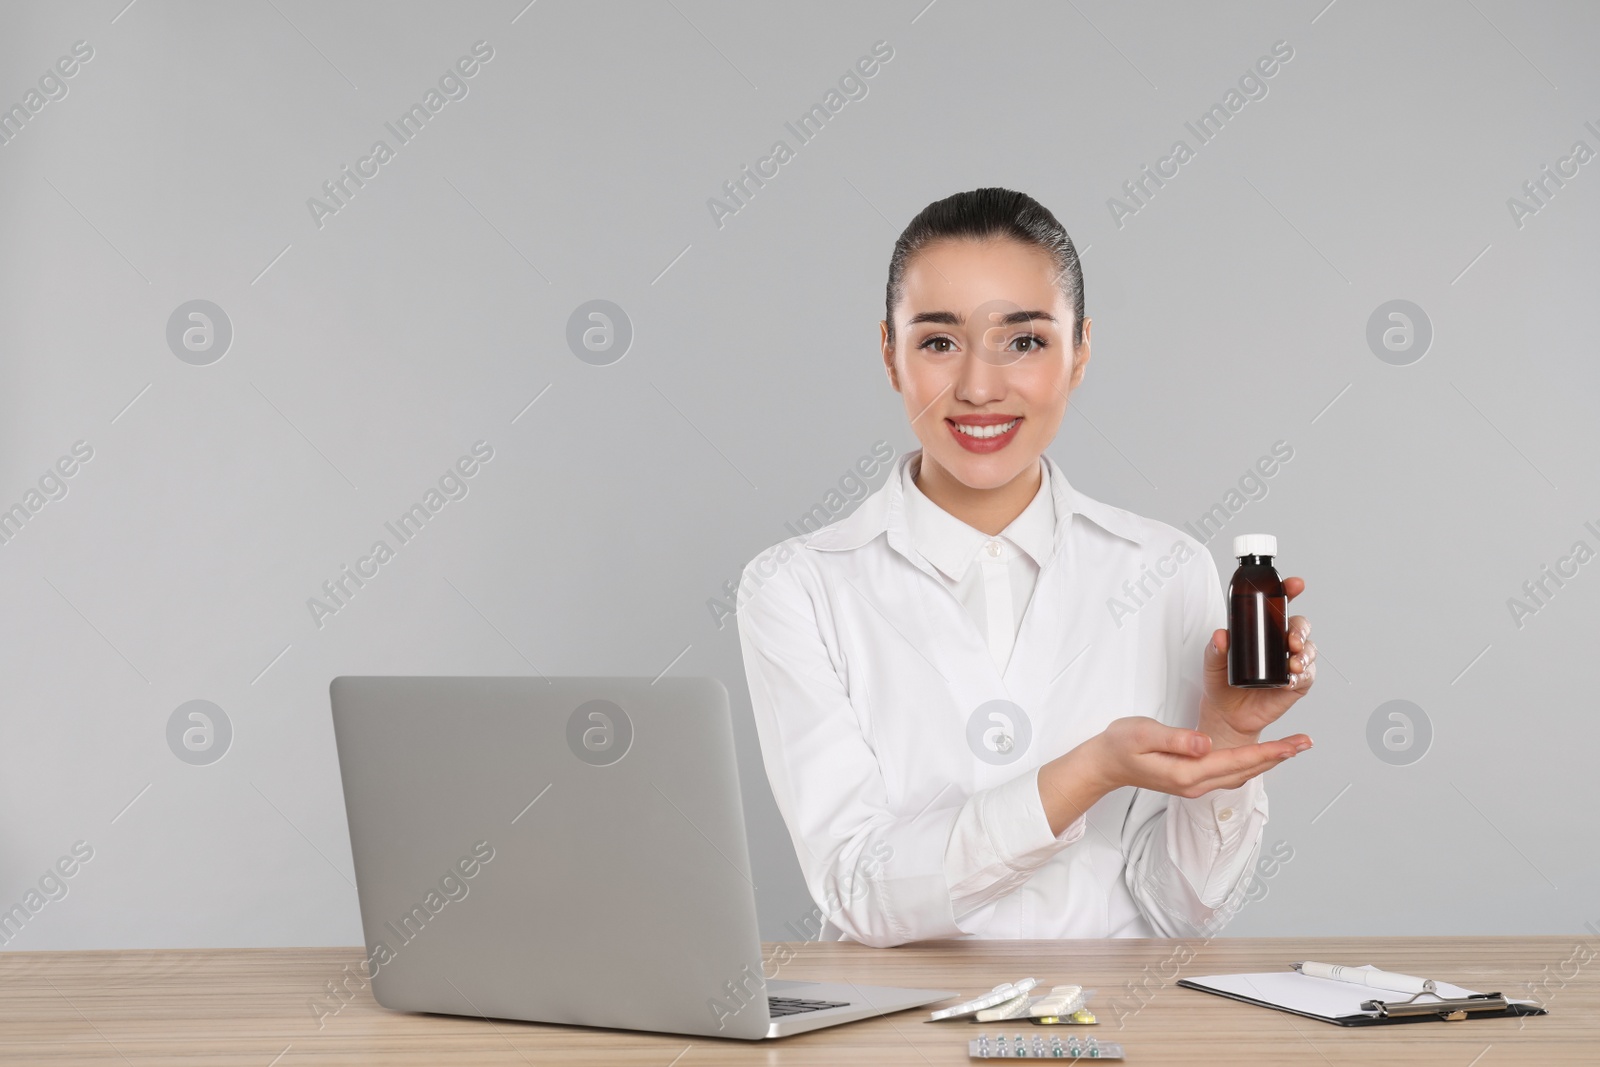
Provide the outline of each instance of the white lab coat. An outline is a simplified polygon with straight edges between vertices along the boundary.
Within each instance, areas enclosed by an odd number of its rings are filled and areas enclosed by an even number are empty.
[[[1053,553],[1041,569],[1004,670],[998,668],[973,618],[909,542],[900,470],[921,453],[903,454],[885,484],[843,520],[774,545],[745,566],[736,617],[765,768],[811,895],[828,920],[824,935],[882,946],[939,938],[1062,938],[1212,935],[1240,903],[1268,815],[1261,779],[1191,800],[1128,787],[1113,791],[1058,836],[1052,836],[1037,789],[1036,768],[1130,714],[1192,728],[1197,722],[1204,645],[1226,617],[1217,569],[1208,551],[1185,532],[1083,496],[1047,455],[1056,518]]]

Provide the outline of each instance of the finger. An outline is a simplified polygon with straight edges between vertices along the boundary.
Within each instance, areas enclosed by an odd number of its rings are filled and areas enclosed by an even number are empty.
[[[1202,757],[1211,751],[1212,740],[1205,734],[1195,730],[1167,726],[1153,720],[1146,720],[1141,725],[1137,738],[1140,749],[1146,752],[1168,753],[1191,758]]]
[[[1314,683],[1316,676],[1316,666],[1313,661],[1303,672],[1290,674],[1290,684],[1289,688],[1298,694],[1302,694],[1309,690]]]
[[[1253,778],[1281,764],[1298,752],[1310,748],[1312,744],[1311,739],[1306,734],[1296,734],[1277,742],[1265,743],[1277,750],[1271,758],[1244,764],[1232,773],[1222,773],[1218,776],[1205,779],[1199,787],[1206,792],[1222,789],[1236,788]],[[1288,744],[1294,747],[1287,750],[1278,746],[1282,744]]]
[[[1204,779],[1228,777],[1253,768],[1265,769],[1282,760],[1296,755],[1302,743],[1309,746],[1311,738],[1302,734],[1285,739],[1214,751],[1196,761],[1196,770]]]
[[[1208,681],[1214,684],[1226,684],[1228,667],[1227,656],[1229,637],[1227,630],[1219,628],[1213,632],[1211,640],[1206,645],[1203,660],[1203,669]]]
[[[1287,599],[1292,600],[1305,590],[1306,584],[1303,579],[1296,577],[1291,577],[1283,580],[1283,585]]]

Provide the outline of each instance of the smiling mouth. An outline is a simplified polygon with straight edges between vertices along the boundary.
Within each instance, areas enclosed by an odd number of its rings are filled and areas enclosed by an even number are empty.
[[[982,440],[1002,436],[1014,429],[1021,420],[1018,416],[1005,422],[988,425],[970,425],[950,420],[952,427],[958,432],[966,436]]]
[[[962,449],[970,453],[982,455],[995,453],[1007,447],[1017,437],[1023,416],[986,415],[944,419],[955,441]]]

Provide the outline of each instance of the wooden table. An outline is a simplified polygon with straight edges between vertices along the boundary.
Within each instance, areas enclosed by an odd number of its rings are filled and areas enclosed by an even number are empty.
[[[1324,1065],[1331,1067],[1431,1063],[1473,1067],[1600,1063],[1600,941],[1576,937],[1523,938],[1239,939],[926,943],[886,951],[841,943],[798,943],[781,979],[842,978],[868,983],[984,991],[997,982],[1033,975],[1044,984],[1077,983],[1099,991],[1092,1003],[1103,1024],[1088,1033],[1126,1045],[1129,1064]],[[573,1064],[693,1067],[704,1064],[927,1065],[968,1063],[964,1041],[986,1027],[925,1024],[921,1009],[773,1042],[753,1043],[388,1012],[362,991],[320,1022],[311,1004],[360,950],[294,949],[0,953],[0,1062],[37,1064],[166,1063],[303,1067],[307,1065]],[[1174,986],[1180,976],[1276,969],[1304,957],[1426,974],[1472,988],[1528,997],[1528,982],[1540,983],[1550,1016],[1351,1029],[1277,1012]]]

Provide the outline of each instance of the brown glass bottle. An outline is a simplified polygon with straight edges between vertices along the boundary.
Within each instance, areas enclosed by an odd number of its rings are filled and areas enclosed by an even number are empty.
[[[1252,689],[1288,687],[1287,598],[1280,578],[1273,565],[1277,549],[1275,536],[1262,534],[1239,535],[1234,541],[1234,553],[1240,564],[1229,585],[1229,685]]]

